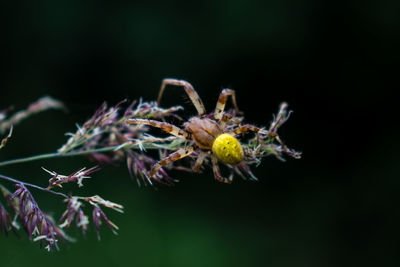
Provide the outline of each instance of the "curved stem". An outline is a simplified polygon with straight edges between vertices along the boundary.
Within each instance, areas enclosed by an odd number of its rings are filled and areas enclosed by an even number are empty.
[[[6,176],[0,174],[0,179],[8,180],[9,181],[14,183],[21,184],[25,186],[31,187],[39,190],[44,191],[57,195],[61,196],[65,198],[69,198],[68,197],[67,195],[63,193],[50,190],[36,185],[20,181],[16,179]]]

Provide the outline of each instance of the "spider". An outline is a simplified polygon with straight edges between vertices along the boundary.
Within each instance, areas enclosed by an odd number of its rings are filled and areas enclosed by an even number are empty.
[[[228,97],[231,96],[233,105],[237,113],[241,113],[238,108],[236,102],[235,91],[230,89],[223,89],[219,97],[214,113],[207,114],[201,99],[191,84],[184,80],[172,79],[163,79],[158,98],[158,104],[167,85],[179,86],[183,87],[197,111],[198,115],[191,118],[183,124],[184,130],[178,127],[169,123],[154,120],[140,119],[128,119],[125,123],[132,124],[139,124],[152,126],[160,129],[170,134],[184,139],[188,141],[189,145],[170,154],[165,158],[154,164],[150,172],[150,177],[153,177],[163,166],[183,158],[191,154],[195,151],[199,153],[192,171],[198,172],[208,154],[211,158],[212,167],[215,179],[220,182],[228,183],[232,183],[232,176],[225,178],[221,175],[218,160],[225,164],[234,165],[238,164],[245,158],[241,144],[235,136],[250,131],[258,133],[260,128],[250,125],[241,125],[236,121],[237,126],[232,129],[228,124],[233,116],[229,113],[224,112],[225,107]]]

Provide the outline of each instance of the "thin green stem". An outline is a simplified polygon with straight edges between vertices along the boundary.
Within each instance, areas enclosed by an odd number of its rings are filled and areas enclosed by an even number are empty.
[[[112,146],[114,147],[109,147],[97,149],[73,152],[65,153],[64,154],[56,152],[54,153],[49,153],[32,156],[23,158],[9,160],[1,162],[0,163],[0,167],[10,165],[39,160],[46,159],[54,158],[69,157],[80,155],[95,153],[105,152],[113,150],[117,148],[117,146]]]
[[[23,158],[9,160],[0,162],[0,167],[11,165],[28,162],[46,159],[57,158],[69,157],[82,155],[86,155],[94,153],[99,153],[112,151],[125,148],[132,149],[158,149],[162,148],[167,149],[173,149],[176,144],[172,143],[169,145],[158,145],[150,143],[144,143],[140,144],[126,144],[126,146],[121,145],[105,147],[101,148],[78,151],[74,151],[65,153],[60,153],[58,152],[42,154]]]

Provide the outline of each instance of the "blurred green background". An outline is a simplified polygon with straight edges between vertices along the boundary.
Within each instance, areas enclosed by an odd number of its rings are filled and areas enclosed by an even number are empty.
[[[70,113],[52,111],[37,115],[15,128],[13,138],[0,154],[2,160],[55,151],[66,141],[65,132],[76,131],[75,123],[84,123],[104,100],[112,105],[125,98],[155,100],[162,79],[166,77],[185,79],[195,86],[208,110],[212,110],[223,87],[236,89],[239,107],[245,112],[247,121],[259,125],[269,124],[281,101],[287,101],[295,113],[279,133],[288,146],[304,153],[304,159],[281,162],[269,157],[257,168],[253,169],[260,182],[244,181],[237,178],[231,186],[215,182],[210,169],[201,175],[173,172],[173,176],[182,180],[175,187],[139,188],[130,178],[124,165],[104,167],[81,190],[75,186],[65,187],[66,191],[81,195],[100,194],[103,198],[124,204],[126,211],[124,215],[106,212],[121,229],[117,237],[104,228],[99,243],[92,228],[86,239],[74,231],[70,231],[79,241],[51,254],[41,250],[21,233],[21,238],[0,236],[0,266],[81,266],[90,264],[101,266],[399,266],[399,226],[398,123],[393,117],[398,104],[393,91],[398,90],[400,1],[314,1],[310,0],[186,1],[52,1],[1,1],[0,6],[0,110],[13,106],[17,111],[45,94],[64,101]],[[39,167],[67,173],[92,164],[83,158],[49,160],[1,168],[0,173],[45,186],[49,178]],[[55,196],[33,191],[43,209],[54,210],[56,218],[62,213],[63,203]],[[187,103],[182,89],[169,87],[164,106]],[[184,117],[189,118],[195,111],[190,104],[185,104]]]

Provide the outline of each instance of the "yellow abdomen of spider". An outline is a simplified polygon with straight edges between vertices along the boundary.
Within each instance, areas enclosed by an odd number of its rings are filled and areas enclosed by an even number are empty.
[[[221,161],[228,164],[236,164],[240,162],[243,158],[243,151],[241,146],[238,140],[233,136],[229,134],[223,133],[225,134],[220,134],[214,141],[212,146],[212,150],[220,161]]]

